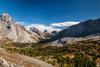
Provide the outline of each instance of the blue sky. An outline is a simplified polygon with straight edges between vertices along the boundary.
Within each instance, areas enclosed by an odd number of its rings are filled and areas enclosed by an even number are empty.
[[[0,0],[0,14],[4,13],[8,13],[17,23],[23,23],[23,25],[27,28],[31,27],[32,26],[38,27],[41,31],[43,27],[47,29],[55,29],[53,30],[60,29],[64,29],[73,24],[83,21],[90,19],[95,19],[100,18],[100,0]]]

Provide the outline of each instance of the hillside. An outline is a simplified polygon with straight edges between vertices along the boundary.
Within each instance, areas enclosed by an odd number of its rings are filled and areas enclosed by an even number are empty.
[[[35,32],[27,31],[22,25],[16,24],[14,20],[11,18],[9,14],[4,13],[4,15],[3,13],[0,17],[0,39],[5,39],[3,38],[7,39],[5,38],[9,39],[14,42],[27,43],[38,43],[36,42],[40,41],[40,39],[43,39],[40,35]]]
[[[30,30],[32,32],[36,33],[43,39],[47,38],[46,37],[46,35],[42,32],[36,28],[35,27],[31,27]]]
[[[96,39],[100,38],[99,35],[100,37],[100,19],[95,19],[97,20],[88,20],[84,22],[82,22],[76,25],[70,26],[69,28],[59,32],[52,40],[51,44],[53,44],[57,46],[61,46],[67,44],[68,43],[72,43],[78,41],[82,41],[80,40],[95,38]]]
[[[8,53],[5,49],[1,48],[0,49],[0,67],[54,67],[54,66],[39,60],[34,58],[30,57],[20,54],[16,53],[12,54]],[[1,63],[1,61],[2,61],[2,62]]]

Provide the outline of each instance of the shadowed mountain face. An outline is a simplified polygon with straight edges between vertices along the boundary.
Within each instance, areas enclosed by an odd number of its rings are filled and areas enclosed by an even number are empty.
[[[69,28],[62,31],[57,34],[56,37],[55,37],[51,40],[53,41],[52,44],[57,44],[55,45],[59,44],[57,45],[63,45],[69,43],[71,43],[85,39],[94,38],[99,38],[100,34],[100,19],[96,19],[98,20],[88,20],[84,22],[79,23],[79,24],[71,26]]]
[[[0,39],[7,38],[11,40],[11,41],[23,43],[34,43],[38,42],[40,38],[43,38],[41,37],[37,34],[38,33],[28,31],[22,26],[15,23],[15,21],[7,14],[2,14],[0,17]]]
[[[57,30],[56,32],[55,30],[51,32],[54,36],[55,35],[57,34]]]

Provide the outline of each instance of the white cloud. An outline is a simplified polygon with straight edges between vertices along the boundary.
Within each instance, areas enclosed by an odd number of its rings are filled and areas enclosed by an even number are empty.
[[[31,24],[31,25],[24,27],[28,30],[31,28],[29,27],[34,27],[38,29],[43,32],[44,30],[48,30],[50,32],[56,30],[57,31],[61,31],[61,29],[52,27],[53,26],[46,26],[42,24]]]
[[[18,22],[17,20],[16,24],[20,24],[22,25],[26,22]]]
[[[51,26],[56,26],[61,27],[74,25],[79,23],[81,22],[64,22],[60,23],[52,23]]]
[[[74,25],[79,23],[81,22],[64,22],[60,23],[53,23],[48,26],[47,26],[43,24],[31,24],[27,26],[24,27],[28,30],[31,28],[29,27],[34,27],[38,29],[43,32],[44,30],[48,30],[50,32],[56,30],[57,31],[61,31],[63,29],[58,28],[54,28],[54,26],[61,27],[69,26]],[[23,24],[25,22],[16,22],[19,23]]]

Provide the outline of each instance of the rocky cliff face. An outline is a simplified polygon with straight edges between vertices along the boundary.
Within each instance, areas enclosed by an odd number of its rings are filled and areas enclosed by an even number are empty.
[[[23,67],[25,66],[20,66],[16,64],[9,61],[8,63],[1,55],[0,57],[0,67]]]
[[[50,38],[52,34],[50,34],[52,33],[47,30],[44,30],[44,35],[45,33],[46,37]]]
[[[26,43],[35,43],[39,41],[39,38],[42,38],[38,36],[38,34],[34,32],[27,31],[23,26],[16,24],[14,20],[7,14],[6,15],[5,13],[1,15],[0,18],[0,39],[7,38],[8,38],[13,41],[15,42]]]
[[[59,45],[63,45],[69,43],[71,43],[85,39],[94,38],[99,38],[100,34],[100,19],[96,19],[98,20],[88,20],[84,22],[82,22],[76,25],[70,26],[69,28],[62,31],[58,33],[56,37],[53,38],[53,40],[52,44]]]
[[[44,39],[45,39],[46,35],[40,31],[36,28],[35,27],[31,27],[30,30],[32,32],[34,32],[38,34],[38,36]]]

